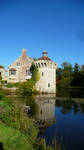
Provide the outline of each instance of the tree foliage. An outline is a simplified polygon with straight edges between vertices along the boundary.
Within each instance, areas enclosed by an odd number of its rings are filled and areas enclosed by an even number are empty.
[[[4,66],[0,65],[0,68],[3,69],[4,69]]]
[[[84,87],[84,65],[83,65],[80,67],[77,62],[76,64],[75,62],[74,66],[73,68],[71,64],[67,62],[63,62],[60,69],[59,67],[57,70],[57,93],[63,95],[68,96],[66,95],[71,96],[71,94],[75,92],[76,95],[79,96],[77,95],[79,92],[79,95],[84,95],[83,93]]]

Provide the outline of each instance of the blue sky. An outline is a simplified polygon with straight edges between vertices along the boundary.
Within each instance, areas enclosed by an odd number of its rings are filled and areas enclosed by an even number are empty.
[[[5,66],[5,68],[11,64],[20,55],[21,55],[22,48],[27,48],[27,52],[28,56],[37,58],[41,56],[43,50],[47,50],[48,51],[48,55],[53,61],[57,62],[59,67],[63,63],[61,62],[67,61],[73,64],[77,61],[79,65],[84,64],[84,0],[0,0],[0,64]]]

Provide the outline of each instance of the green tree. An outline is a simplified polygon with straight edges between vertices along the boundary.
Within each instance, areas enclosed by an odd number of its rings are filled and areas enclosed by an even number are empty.
[[[58,92],[62,94],[63,95],[69,95],[69,91],[71,91],[69,89],[71,88],[70,84],[72,77],[72,70],[73,72],[72,65],[71,64],[67,62],[63,62],[61,66],[62,66],[62,69],[58,69],[57,72],[58,76],[57,77],[60,75],[59,81],[57,82],[58,84]]]
[[[72,72],[72,65],[71,64],[67,62],[63,62],[61,66],[62,66],[62,69],[68,71],[68,72]]]
[[[78,74],[80,70],[80,65],[79,67],[78,63],[75,63],[74,70],[74,74],[77,75]]]
[[[4,66],[0,65],[0,68],[3,69],[4,69]]]
[[[81,67],[81,71],[84,72],[84,63]]]

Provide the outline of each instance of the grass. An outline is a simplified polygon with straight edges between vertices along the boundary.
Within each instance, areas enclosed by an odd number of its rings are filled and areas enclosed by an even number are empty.
[[[0,143],[4,144],[3,145],[4,150],[37,150],[57,150],[57,148],[53,148],[49,147],[46,146],[46,143],[44,139],[40,141],[37,140],[38,130],[32,118],[29,118],[24,112],[24,102],[20,100],[22,99],[12,98],[14,97],[9,98],[5,96],[3,90],[0,89]],[[33,107],[35,107],[35,104],[32,102]],[[33,100],[29,98],[29,100],[30,100],[32,101]],[[30,104],[29,101],[28,104]]]
[[[18,131],[10,127],[6,126],[1,123],[0,124],[0,143],[3,143],[3,146],[4,150],[12,150],[10,149],[15,150],[34,150],[32,144],[29,143],[28,140],[27,136],[26,136],[22,134]]]

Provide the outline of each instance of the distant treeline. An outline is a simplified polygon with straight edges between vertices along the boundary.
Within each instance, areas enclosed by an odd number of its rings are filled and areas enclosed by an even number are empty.
[[[63,96],[79,97],[84,97],[84,64],[80,66],[79,67],[78,63],[75,63],[73,68],[71,64],[67,62],[63,62],[60,68],[57,68],[57,74],[56,72],[57,76],[57,94]]]

